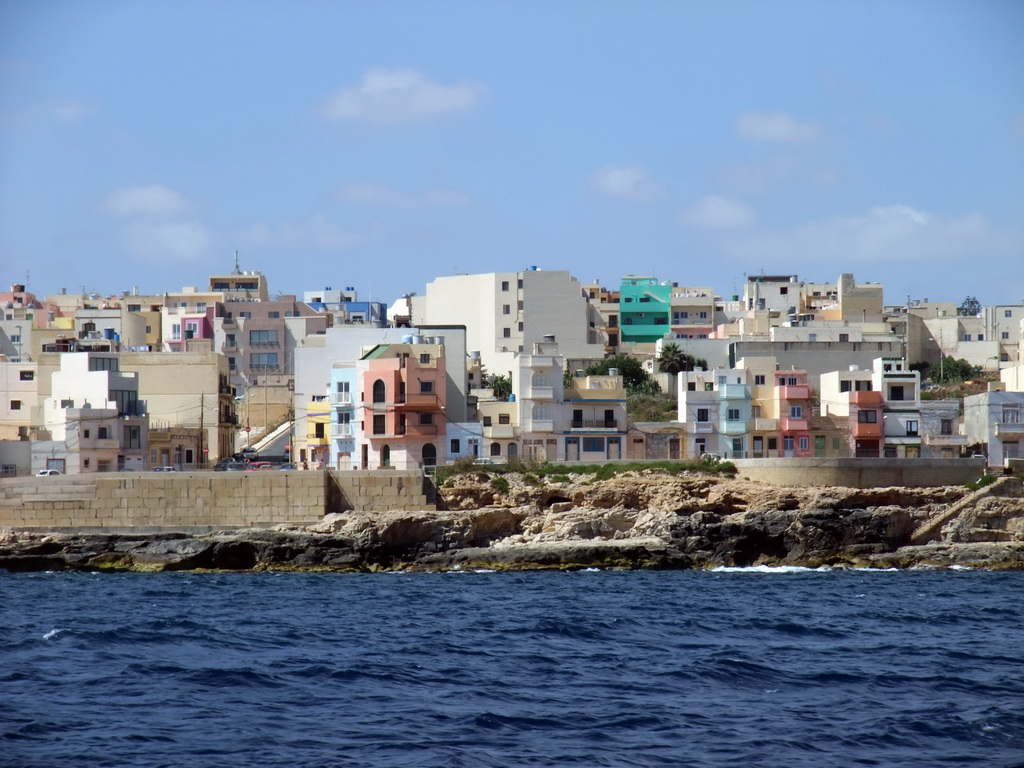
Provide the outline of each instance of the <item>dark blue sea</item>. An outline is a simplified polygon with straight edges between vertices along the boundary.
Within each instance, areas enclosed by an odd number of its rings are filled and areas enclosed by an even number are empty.
[[[1024,766],[1024,573],[760,570],[700,572],[575,572],[404,574],[0,574],[0,765],[24,767],[387,766],[814,766]]]

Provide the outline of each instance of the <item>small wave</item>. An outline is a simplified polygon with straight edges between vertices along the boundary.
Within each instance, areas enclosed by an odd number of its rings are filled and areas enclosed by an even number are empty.
[[[712,572],[721,573],[754,573],[777,574],[806,573],[818,571],[819,569],[802,566],[776,566],[759,565],[755,566],[718,566],[712,569]]]
[[[65,630],[57,628],[52,630],[48,632],[43,635],[42,639],[49,640],[55,637]]]

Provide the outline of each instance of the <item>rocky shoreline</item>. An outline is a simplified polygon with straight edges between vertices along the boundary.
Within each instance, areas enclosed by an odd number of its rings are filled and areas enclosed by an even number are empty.
[[[347,572],[612,568],[680,569],[751,565],[866,568],[959,567],[1024,571],[1024,489],[1019,479],[1007,477],[975,492],[962,487],[853,489],[847,488],[782,488],[697,473],[672,474],[645,469],[601,480],[594,477],[538,478],[527,472],[495,476],[482,472],[452,476],[438,490],[443,511],[344,512],[328,515],[315,526],[237,530],[195,535],[176,532],[149,534],[0,531],[0,569],[11,571],[321,570]]]

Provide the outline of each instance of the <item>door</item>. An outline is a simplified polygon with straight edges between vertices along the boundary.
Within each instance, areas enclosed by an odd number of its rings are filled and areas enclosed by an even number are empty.
[[[679,460],[680,456],[680,440],[677,438],[670,438],[669,443],[669,460]]]
[[[578,461],[580,457],[579,439],[575,437],[568,437],[566,440],[566,461]]]
[[[436,449],[434,445],[430,443],[428,443],[423,446],[422,457],[424,467],[425,466],[434,466],[436,463]]]
[[[815,441],[814,454],[816,458],[823,458],[826,454],[826,439],[824,435],[819,435],[814,437]]]

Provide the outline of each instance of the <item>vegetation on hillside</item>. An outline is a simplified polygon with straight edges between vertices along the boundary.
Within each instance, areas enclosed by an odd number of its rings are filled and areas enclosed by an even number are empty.
[[[609,375],[609,370],[615,368],[623,379],[624,386],[628,394],[633,395],[645,394],[650,395],[660,392],[660,386],[644,369],[639,360],[626,354],[619,354],[607,358],[588,367],[585,371],[585,375],[592,376],[600,376]]]
[[[731,462],[706,459],[690,461],[662,461],[597,464],[555,464],[544,462],[511,459],[505,464],[478,464],[466,457],[450,465],[437,467],[435,472],[436,484],[443,485],[449,478],[462,474],[485,474],[491,476],[495,487],[505,487],[507,483],[502,476],[511,473],[516,473],[533,478],[537,481],[568,482],[574,477],[592,475],[594,480],[607,480],[621,473],[648,470],[660,471],[672,475],[688,472],[735,475],[737,470]]]

